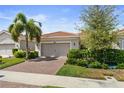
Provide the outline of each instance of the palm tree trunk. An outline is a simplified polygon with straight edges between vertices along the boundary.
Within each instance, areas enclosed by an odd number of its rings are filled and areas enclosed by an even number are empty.
[[[26,59],[28,59],[28,32],[26,30],[26,38],[25,36],[26,40]]]

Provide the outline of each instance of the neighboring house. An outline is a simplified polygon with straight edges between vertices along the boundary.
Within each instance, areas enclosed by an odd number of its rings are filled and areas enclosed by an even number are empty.
[[[12,53],[12,49],[16,47],[16,43],[12,40],[10,34],[9,33],[5,31],[1,31],[0,34],[0,55],[5,56],[10,55],[11,57]]]
[[[113,48],[118,49],[120,49],[124,50],[124,29],[120,30],[119,30],[117,34],[118,36],[118,40],[117,44],[113,44]]]
[[[38,51],[40,56],[66,56],[68,52],[69,49],[75,48],[79,48],[79,35],[72,33],[64,32],[60,31],[58,32],[50,33],[42,35],[41,40],[41,41],[38,45],[33,41],[29,41],[29,48],[30,50],[34,50]],[[0,34],[0,55],[5,56],[5,57],[8,56],[12,56],[12,49],[15,48],[21,49],[24,50],[26,49],[25,42],[25,37],[22,35],[21,35],[18,43],[14,42],[11,37],[11,34],[6,31],[1,31]]]
[[[118,44],[116,48],[120,49],[124,49],[124,29],[123,29],[119,31],[118,34],[119,38],[118,36],[119,40]]]
[[[11,37],[11,34],[9,32],[5,31],[0,31],[0,55],[4,57],[13,56],[12,51],[13,48],[16,48],[24,50],[26,49],[25,45],[25,41],[20,39],[19,42],[19,43],[14,42]],[[29,42],[29,46],[31,50],[35,50],[35,46],[33,42]],[[24,36],[21,36],[21,39],[23,37],[24,39]]]

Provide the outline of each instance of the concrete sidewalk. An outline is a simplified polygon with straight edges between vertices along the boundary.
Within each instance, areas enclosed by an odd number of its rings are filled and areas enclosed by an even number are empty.
[[[44,86],[57,86],[71,88],[98,88],[102,87],[100,88],[117,87],[115,88],[120,87],[124,87],[124,82],[119,82],[114,79],[115,80],[97,80],[93,79],[79,78],[72,77],[58,76],[54,75],[38,74],[28,73],[22,72],[6,71],[0,71],[0,75],[5,75],[2,77],[0,77],[0,80],[3,81],[13,82],[27,84],[31,85]]]

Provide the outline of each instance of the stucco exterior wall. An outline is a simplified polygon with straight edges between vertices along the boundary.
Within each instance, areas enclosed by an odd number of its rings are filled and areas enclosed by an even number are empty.
[[[20,43],[20,49],[25,50],[26,50],[26,42],[23,40],[21,40]],[[30,50],[35,50],[35,43],[30,41],[29,40],[28,46]]]
[[[4,33],[1,33],[0,38],[0,44],[14,44],[16,43],[12,40],[11,35],[6,32],[2,32]]]
[[[70,43],[70,49],[78,49],[79,47],[79,39],[73,39],[75,40],[71,40]]]
[[[122,36],[119,40],[119,45],[117,46],[121,49],[124,49],[124,38]]]

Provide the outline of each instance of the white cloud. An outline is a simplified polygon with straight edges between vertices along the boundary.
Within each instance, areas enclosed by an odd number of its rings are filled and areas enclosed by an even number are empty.
[[[37,14],[39,15],[29,16],[27,17],[30,18],[31,18],[37,21],[44,22],[48,19],[48,16],[47,16],[43,14]]]

